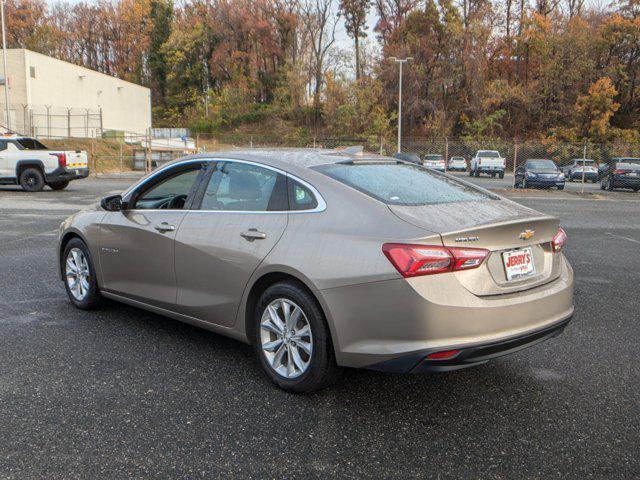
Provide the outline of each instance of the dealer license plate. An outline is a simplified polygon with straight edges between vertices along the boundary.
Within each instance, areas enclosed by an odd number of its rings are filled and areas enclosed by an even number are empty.
[[[502,254],[507,280],[509,281],[522,279],[536,274],[532,249],[531,247],[526,247],[521,249],[509,251]]]

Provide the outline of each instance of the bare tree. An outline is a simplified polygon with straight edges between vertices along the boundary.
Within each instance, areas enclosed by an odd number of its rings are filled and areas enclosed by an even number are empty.
[[[356,80],[360,79],[362,74],[360,54],[360,39],[366,37],[366,18],[371,4],[371,0],[340,0],[340,10],[345,18],[345,28],[348,35],[354,39],[355,53],[355,60]]]
[[[541,15],[546,16],[552,13],[560,4],[560,0],[536,0],[535,5],[536,12]]]
[[[320,106],[320,96],[325,74],[326,62],[327,55],[335,41],[339,14],[334,7],[333,0],[302,0],[300,4],[300,12],[303,24],[309,39],[310,49],[310,73],[312,78],[313,104],[317,112]]]
[[[580,16],[582,13],[584,8],[585,0],[566,0],[566,9],[570,19],[576,16]]]

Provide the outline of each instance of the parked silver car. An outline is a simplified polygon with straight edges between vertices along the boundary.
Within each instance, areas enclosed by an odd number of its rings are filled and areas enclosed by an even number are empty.
[[[341,365],[397,372],[445,371],[475,365],[559,334],[573,313],[573,271],[561,252],[567,237],[556,218],[539,213],[460,180],[402,160],[321,150],[253,150],[210,153],[178,159],[145,177],[122,194],[104,198],[94,209],[78,213],[61,224],[58,250],[60,273],[71,302],[81,309],[95,308],[104,296],[181,320],[253,344],[259,361],[269,378],[287,391],[304,392],[324,387],[335,379]]]

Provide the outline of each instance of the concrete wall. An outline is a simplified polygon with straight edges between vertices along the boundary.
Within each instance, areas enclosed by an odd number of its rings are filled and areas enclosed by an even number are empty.
[[[61,116],[53,120],[57,123],[65,123],[64,113],[69,109],[78,114],[87,109],[96,112],[102,109],[102,130],[119,130],[143,134],[151,127],[150,90],[144,87],[24,49],[11,49],[7,51],[10,86],[10,98],[11,110],[15,110],[16,117],[22,117],[22,104],[27,104],[32,111],[44,112],[43,106],[51,106],[50,110]],[[4,106],[4,87],[0,85],[0,105]],[[61,127],[56,127],[56,135],[65,136],[57,130],[65,130]],[[1,60],[0,70],[4,76]],[[94,121],[91,127],[97,127]],[[0,118],[4,117],[3,111]]]

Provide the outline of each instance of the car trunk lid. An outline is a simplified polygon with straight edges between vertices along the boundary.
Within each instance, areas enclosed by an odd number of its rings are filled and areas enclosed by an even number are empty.
[[[545,215],[505,199],[447,203],[418,206],[389,206],[393,213],[402,219],[414,225],[440,235],[444,246],[455,247],[482,248],[489,250],[490,254],[479,268],[454,273],[462,285],[476,295],[483,296],[510,293],[536,287],[553,280],[560,275],[560,261],[557,254],[553,253],[551,243],[558,230],[559,222],[557,218]],[[504,261],[504,253],[530,248],[536,273],[524,278],[508,281]]]

